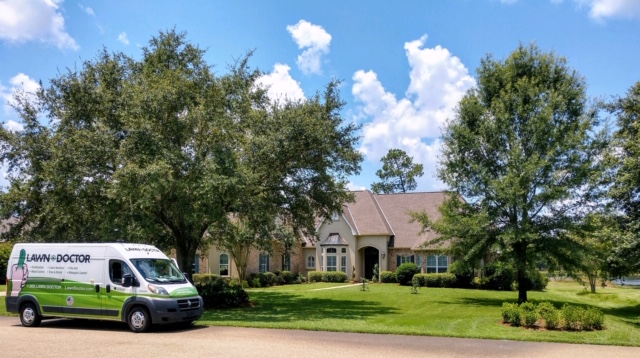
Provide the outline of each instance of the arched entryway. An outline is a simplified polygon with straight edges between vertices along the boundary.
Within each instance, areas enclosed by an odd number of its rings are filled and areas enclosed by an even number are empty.
[[[373,274],[374,266],[379,263],[379,250],[373,247],[364,247],[364,276],[367,279],[373,279]]]

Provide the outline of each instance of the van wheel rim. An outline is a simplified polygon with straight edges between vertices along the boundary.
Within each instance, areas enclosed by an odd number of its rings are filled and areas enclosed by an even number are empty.
[[[26,308],[23,312],[22,316],[25,323],[30,324],[34,322],[35,316],[35,312],[30,308]]]
[[[135,312],[132,314],[131,321],[132,325],[137,329],[140,329],[144,327],[145,323],[145,317],[143,313],[139,312]]]

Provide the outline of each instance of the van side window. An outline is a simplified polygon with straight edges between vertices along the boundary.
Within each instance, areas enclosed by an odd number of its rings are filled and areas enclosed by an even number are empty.
[[[109,269],[109,274],[111,281],[115,284],[121,285],[123,281],[122,280],[123,275],[129,273],[127,274],[132,274],[132,270],[128,266],[127,264],[122,261],[118,260],[110,260]]]

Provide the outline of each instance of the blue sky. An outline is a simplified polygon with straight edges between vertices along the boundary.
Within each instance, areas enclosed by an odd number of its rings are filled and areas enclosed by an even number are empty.
[[[0,120],[7,129],[22,130],[19,120],[9,105],[12,93],[18,89],[35,90],[41,80],[46,88],[50,79],[69,68],[80,67],[83,61],[93,59],[102,48],[138,57],[142,47],[161,30],[175,29],[187,33],[188,40],[207,50],[206,59],[220,75],[226,72],[227,65],[251,50],[256,50],[250,64],[266,73],[260,82],[271,87],[270,96],[300,98],[311,96],[333,78],[342,80],[342,97],[347,103],[343,118],[363,125],[359,149],[365,154],[361,175],[350,178],[350,188],[368,188],[376,180],[375,171],[381,167],[380,158],[391,148],[402,148],[425,167],[425,174],[418,182],[418,191],[440,190],[445,187],[435,178],[442,126],[468,88],[475,86],[475,69],[487,53],[502,60],[519,45],[534,42],[544,50],[566,57],[570,66],[586,78],[589,96],[604,98],[624,94],[640,77],[640,0],[501,0],[412,1],[197,1],[0,0]],[[0,168],[0,185],[6,186],[4,168]]]

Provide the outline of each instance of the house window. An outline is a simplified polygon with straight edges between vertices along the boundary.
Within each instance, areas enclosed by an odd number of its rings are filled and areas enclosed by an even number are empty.
[[[346,274],[347,258],[346,256],[341,256],[341,260],[340,271],[345,272]]]
[[[219,272],[220,276],[229,276],[229,256],[226,254],[221,254],[220,257],[220,261]]]
[[[346,250],[347,252],[346,248],[342,248],[341,251],[341,253],[346,254]]]
[[[415,256],[413,255],[399,255],[401,254],[397,255],[397,266],[400,266],[401,264],[410,262],[411,263],[415,263]]]
[[[325,251],[328,253],[335,253],[333,254],[337,253],[337,249],[335,248],[329,248]]]
[[[428,255],[427,258],[427,273],[442,273],[447,272],[448,268],[448,256],[434,255]]]
[[[423,257],[422,255],[418,255],[417,258],[416,266],[417,264],[418,268],[421,268],[422,266],[422,261]]]
[[[333,255],[328,255],[327,258],[327,271],[337,271],[337,256]]]
[[[291,271],[291,265],[290,254],[283,254],[282,257],[282,270],[285,271]]]
[[[310,255],[307,257],[306,264],[306,268],[309,269],[315,269],[315,256]]]
[[[339,221],[340,214],[338,212],[334,212],[332,215],[332,221],[337,222],[335,221]]]
[[[261,273],[270,272],[269,259],[270,258],[268,254],[263,254],[261,253],[259,257],[259,272]]]

